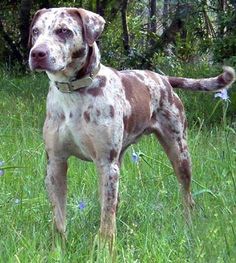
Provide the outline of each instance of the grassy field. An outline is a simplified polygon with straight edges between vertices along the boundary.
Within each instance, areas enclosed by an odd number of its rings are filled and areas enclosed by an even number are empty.
[[[178,189],[177,181],[166,157],[154,137],[147,137],[127,151],[122,168],[120,183],[120,203],[117,217],[116,262],[181,262],[236,262],[236,131],[234,127],[223,126],[208,128],[203,125],[189,126],[189,143],[193,165],[193,180],[192,189],[196,204],[196,208],[193,212],[193,226],[190,230],[185,224],[182,215],[181,199]],[[42,136],[42,128],[45,111],[45,99],[47,91],[47,79],[41,76],[29,76],[18,78],[10,78],[7,74],[2,73],[0,83],[0,161],[5,161],[1,168],[0,185],[0,262],[94,262],[110,262],[106,257],[99,254],[95,245],[99,222],[98,181],[93,164],[86,163],[71,157],[68,178],[69,189],[68,200],[68,239],[64,255],[60,254],[60,249],[52,250],[52,216],[44,186],[45,166],[45,157]],[[145,156],[138,163],[134,163],[131,158],[133,152],[141,151]]]

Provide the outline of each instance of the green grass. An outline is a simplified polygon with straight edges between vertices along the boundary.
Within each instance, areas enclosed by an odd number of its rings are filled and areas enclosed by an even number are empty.
[[[146,137],[138,144],[128,150],[123,161],[120,183],[120,203],[117,217],[116,262],[215,262],[236,262],[236,179],[235,175],[236,167],[236,132],[234,128],[220,127],[208,128],[195,126],[189,127],[189,144],[192,157],[193,169],[193,180],[192,188],[197,207],[193,212],[193,226],[191,230],[185,225],[182,215],[181,199],[178,189],[177,181],[165,155],[154,137]],[[52,250],[52,215],[44,185],[45,167],[45,157],[42,136],[42,129],[45,112],[45,101],[47,90],[47,78],[42,76],[30,76],[11,78],[3,72],[1,76],[0,95],[0,160],[4,161],[5,173],[0,179],[0,262],[88,262],[98,255],[98,262],[110,262],[105,255],[99,255],[96,245],[96,236],[99,226],[98,180],[94,165],[71,158],[68,177],[68,238],[64,255],[58,250]],[[145,153],[148,164],[142,159],[138,164],[133,163],[130,157],[133,151]],[[77,207],[81,200],[87,205],[81,210]]]

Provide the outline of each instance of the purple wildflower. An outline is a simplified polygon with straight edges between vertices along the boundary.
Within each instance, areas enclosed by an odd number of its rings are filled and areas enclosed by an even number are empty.
[[[18,205],[21,203],[21,200],[17,198],[14,200],[14,202],[17,206]]]
[[[219,92],[215,93],[214,97],[217,98],[217,97],[223,100],[224,101],[229,101],[229,99],[228,90],[226,89],[224,89]]]
[[[132,162],[137,163],[139,162],[140,157],[138,153],[133,152],[131,157],[132,161]]]
[[[0,170],[0,176],[3,176],[5,172],[3,168],[1,169]],[[0,167],[4,165],[5,164],[4,161],[0,161]]]
[[[78,209],[82,211],[83,210],[85,209],[86,205],[84,201],[79,201],[77,205]]]

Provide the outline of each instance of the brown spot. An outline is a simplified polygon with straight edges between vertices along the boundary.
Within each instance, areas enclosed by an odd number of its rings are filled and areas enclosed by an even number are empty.
[[[109,179],[109,180],[113,182],[113,183],[119,181],[118,180],[118,176],[116,175],[111,176],[110,174]],[[115,186],[113,184],[111,185]]]
[[[101,88],[106,86],[106,84],[107,78],[104,76],[99,76],[96,78],[100,81],[99,82],[98,86]]]
[[[101,111],[97,109],[96,112],[97,117],[101,115]]]
[[[72,54],[72,58],[74,59],[79,58],[83,58],[86,54],[86,49],[87,48],[84,47],[80,48],[80,49],[73,52]]]
[[[179,146],[179,149],[182,154],[184,151],[183,143],[181,137],[179,136],[178,135],[177,139],[176,139]]]
[[[181,161],[180,168],[180,174],[181,172],[180,177],[181,181],[183,182],[186,187],[189,187],[190,182],[191,178],[191,168],[190,161],[188,159],[184,159]],[[186,190],[188,190],[187,188]]]
[[[116,158],[118,153],[117,152],[115,149],[112,149],[110,152],[109,161],[111,161],[111,162]]]
[[[124,126],[124,130],[128,131],[129,129],[128,130],[129,120],[127,116],[124,116],[123,119]]]
[[[84,118],[87,123],[90,122],[90,116],[89,112],[85,111],[84,114]]]
[[[176,88],[180,88],[184,86],[184,80],[185,82],[184,78],[172,77],[168,77],[169,82],[172,87]]]
[[[47,165],[51,164],[50,163],[48,152],[46,150],[46,155]]]
[[[64,113],[61,113],[60,118],[62,121],[65,120],[65,116]]]
[[[60,15],[61,18],[64,18],[65,17],[65,13],[63,11]]]
[[[224,87],[225,86],[232,81],[233,77],[229,72],[225,72],[225,73],[220,75],[220,76],[217,77],[218,86],[220,87]]]
[[[166,110],[162,110],[161,112],[162,116],[163,116],[168,120],[172,119],[171,118],[171,113],[167,108]]]
[[[127,74],[122,76],[122,82],[125,92],[126,98],[129,102],[131,106],[131,115],[129,116],[124,116],[123,121],[125,130],[129,133],[142,133],[143,131],[148,125],[151,118],[150,107],[150,94],[148,89],[139,78],[129,75],[126,73]]]
[[[95,88],[91,88],[87,90],[87,93],[95,97],[99,96],[103,96],[103,90],[99,87],[93,87]]]
[[[152,115],[151,119],[152,119],[156,121],[157,121],[158,117],[157,119],[157,112],[156,111],[152,113]]]
[[[97,76],[96,79],[98,80],[98,84],[93,88],[88,89],[87,92],[89,94],[95,97],[99,96],[103,96],[104,95],[103,90],[102,88],[106,86],[106,77],[104,76]]]
[[[191,85],[189,85],[191,89],[196,90],[209,90],[207,88],[203,86],[201,82],[198,80],[197,80]]]
[[[76,91],[81,95],[85,95],[86,93],[86,89],[85,88],[81,88]]]
[[[113,106],[111,104],[110,107],[110,117],[113,118],[114,118],[115,111]]]
[[[115,191],[116,193],[114,183],[111,182],[110,185],[110,189],[108,191],[108,197],[111,199],[109,200],[114,200],[115,198]]]
[[[166,93],[164,89],[160,89],[160,97],[159,106],[162,108],[164,105],[165,100],[166,102]]]

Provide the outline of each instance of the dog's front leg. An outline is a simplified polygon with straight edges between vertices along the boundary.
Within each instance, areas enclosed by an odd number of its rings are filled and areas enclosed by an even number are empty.
[[[49,154],[48,158],[47,171],[45,182],[48,193],[53,209],[54,222],[58,231],[64,236],[65,235],[66,227],[66,200],[67,184],[66,180],[67,166],[67,161],[64,159],[55,158],[55,156]]]
[[[102,239],[113,241],[115,235],[116,229],[116,211],[118,199],[119,174],[119,167],[118,163],[114,162],[110,163],[101,163],[101,162],[96,165],[100,174],[100,188],[101,210],[100,234]]]

